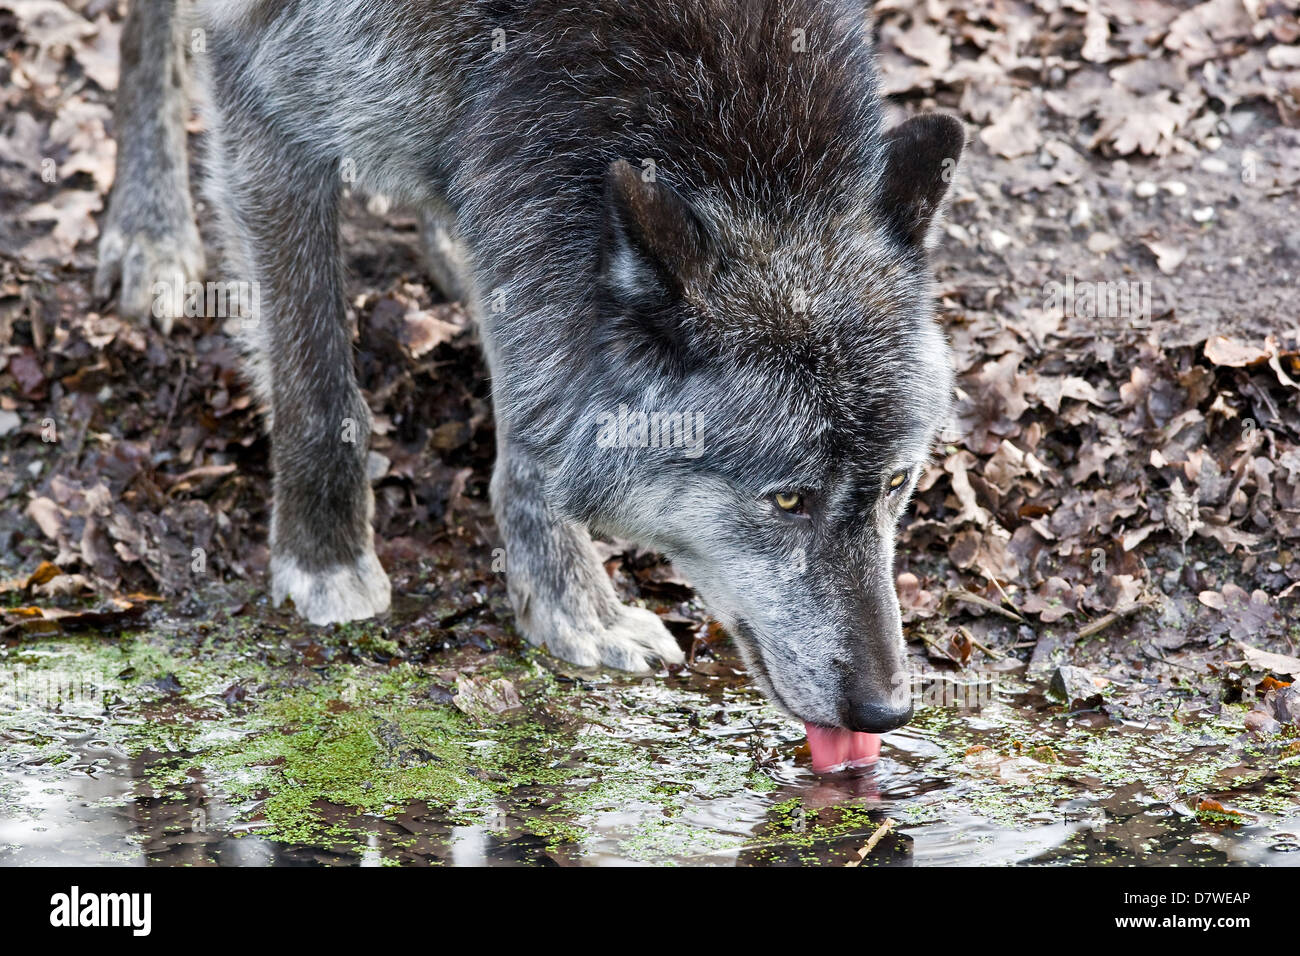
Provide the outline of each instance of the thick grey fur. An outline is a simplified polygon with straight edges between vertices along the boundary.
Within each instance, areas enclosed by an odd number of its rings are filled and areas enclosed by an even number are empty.
[[[591,542],[591,530],[632,539],[670,556],[737,641],[758,683],[788,712],[818,725],[882,731],[907,720],[903,640],[892,572],[897,520],[951,402],[951,358],[934,318],[926,244],[965,138],[957,121],[932,114],[884,131],[868,27],[861,5],[839,0],[594,0],[576,5],[555,0],[201,0],[197,12],[207,51],[195,56],[207,92],[208,202],[220,219],[226,278],[260,283],[260,311],[249,339],[250,372],[269,409],[275,475],[271,590],[315,623],[369,617],[389,607],[389,583],[375,556],[365,458],[370,416],[354,379],[338,244],[338,198],[352,170],[362,186],[422,210],[438,255],[434,278],[463,297],[481,327],[498,422],[498,459],[492,490],[518,626],[531,642],[575,663],[639,670],[683,655],[655,614],[620,604]],[[124,58],[118,182],[103,250],[104,280],[121,279],[123,311],[138,312],[142,283],[168,248],[196,272],[180,119],[184,111],[170,4],[137,0],[122,45],[150,45],[152,55]],[[621,408],[692,417],[701,447],[599,441],[601,425]],[[799,492],[798,514],[776,506],[775,494]]]

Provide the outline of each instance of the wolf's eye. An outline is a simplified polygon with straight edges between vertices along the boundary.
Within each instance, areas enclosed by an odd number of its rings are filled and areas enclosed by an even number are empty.
[[[789,491],[775,492],[772,497],[778,508],[785,512],[793,514],[802,514],[804,510],[804,499],[802,495],[796,492]]]
[[[888,484],[888,493],[893,494],[905,484],[910,473],[906,470],[898,470],[891,475]]]

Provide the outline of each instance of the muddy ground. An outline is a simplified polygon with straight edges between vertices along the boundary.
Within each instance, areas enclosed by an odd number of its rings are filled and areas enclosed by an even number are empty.
[[[924,700],[913,725],[886,737],[881,763],[867,772],[819,777],[811,772],[801,729],[752,691],[729,641],[667,564],[611,541],[606,564],[620,592],[662,614],[691,656],[687,667],[646,678],[576,670],[522,645],[512,626],[486,492],[494,452],[491,411],[469,319],[430,286],[412,217],[350,201],[346,236],[359,372],[377,424],[372,456],[382,557],[400,597],[385,620],[320,630],[266,605],[267,445],[223,320],[194,317],[169,335],[126,323],[89,295],[99,217],[111,184],[118,3],[0,0],[0,733],[0,862],[249,863],[1054,863],[1300,863],[1300,659],[1300,324],[1294,298],[1300,275],[1300,56],[1295,2],[889,2],[877,5],[885,83],[895,115],[936,108],[962,115],[971,134],[936,261],[942,314],[959,363],[959,409],[907,515],[897,581]],[[1122,284],[1136,297],[1097,308],[1087,296]]]

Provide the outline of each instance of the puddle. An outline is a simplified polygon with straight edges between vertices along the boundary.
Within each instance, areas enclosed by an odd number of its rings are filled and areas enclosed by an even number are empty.
[[[404,657],[382,635],[354,627],[301,639],[256,616],[197,631],[175,621],[122,637],[63,637],[12,645],[0,657],[0,864],[384,865],[655,864],[771,865],[854,862],[887,817],[895,822],[863,865],[1300,865],[1300,749],[1293,740],[1250,746],[1229,718],[1115,722],[1096,712],[1065,714],[1009,673],[996,675],[994,690],[978,709],[924,706],[911,726],[887,736],[880,763],[866,771],[820,778],[809,770],[802,730],[749,689],[725,650],[699,671],[641,679],[572,671],[530,650],[460,646]],[[458,675],[511,682],[523,706],[474,720],[451,704]],[[1223,804],[1223,815],[1194,812],[1203,796]]]

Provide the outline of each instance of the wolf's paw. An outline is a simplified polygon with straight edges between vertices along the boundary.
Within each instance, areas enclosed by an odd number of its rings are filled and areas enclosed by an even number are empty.
[[[98,266],[93,285],[94,294],[102,302],[108,300],[114,289],[118,289],[118,313],[125,318],[147,321],[151,318],[164,334],[169,334],[183,307],[187,283],[201,281],[205,270],[204,250],[196,227],[191,221],[168,227],[137,228],[128,223],[120,224],[111,220],[104,227],[98,250]]]
[[[529,635],[531,642],[546,649],[554,655],[579,666],[603,666],[639,673],[653,671],[655,660],[667,664],[684,663],[684,656],[676,641],[657,615],[647,609],[619,605],[615,619],[606,626],[597,621],[577,622],[562,616],[552,616],[549,627],[541,628],[539,633]]]
[[[352,564],[339,566],[321,571],[307,571],[291,556],[273,556],[271,561],[272,597],[274,605],[280,606],[286,597],[292,599],[297,613],[313,624],[321,625],[370,618],[388,610],[391,598],[391,584],[373,551],[368,551]]]

